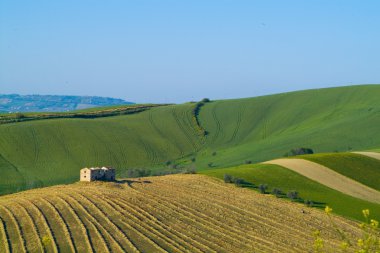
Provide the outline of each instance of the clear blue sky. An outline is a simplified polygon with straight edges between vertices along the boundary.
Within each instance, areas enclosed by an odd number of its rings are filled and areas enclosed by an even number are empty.
[[[0,93],[93,95],[117,97],[138,102],[183,102],[208,97],[212,99],[246,97],[310,88],[370,83],[380,83],[380,1],[338,0],[276,0],[248,1],[232,0],[111,0],[107,1],[89,0],[0,0]]]

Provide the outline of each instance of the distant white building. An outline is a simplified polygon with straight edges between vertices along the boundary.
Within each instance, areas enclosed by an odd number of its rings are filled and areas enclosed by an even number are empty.
[[[102,168],[96,167],[93,167],[89,168],[84,168],[80,170],[80,181],[90,182],[99,180],[102,181],[114,181],[115,179],[115,169],[110,167],[100,167]]]

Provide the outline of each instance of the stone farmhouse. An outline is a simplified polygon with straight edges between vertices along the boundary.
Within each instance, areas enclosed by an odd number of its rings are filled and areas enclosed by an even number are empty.
[[[84,168],[80,170],[80,181],[90,182],[99,180],[100,181],[114,181],[115,179],[115,169],[110,167],[101,167],[103,168],[96,167],[93,167],[89,168]]]

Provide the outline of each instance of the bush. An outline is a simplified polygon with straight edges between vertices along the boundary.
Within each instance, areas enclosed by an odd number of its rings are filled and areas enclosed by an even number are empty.
[[[208,162],[208,167],[212,167],[213,165],[213,163],[211,161],[209,164]]]
[[[280,189],[276,188],[275,187],[272,191],[272,194],[276,196],[277,198],[281,196],[282,195],[282,191]]]
[[[246,159],[245,164],[251,164],[253,162],[251,160],[247,160]]]
[[[217,154],[215,150],[213,153],[212,151],[212,156],[216,156]]]
[[[165,162],[165,165],[168,166],[172,163],[169,159],[168,161]]]
[[[150,176],[151,174],[151,170],[148,170],[144,168],[138,168],[134,169],[132,168],[133,169],[128,169],[127,172],[127,177],[131,178],[142,177]]]
[[[298,192],[294,190],[293,191],[289,191],[287,194],[288,198],[289,198],[293,201],[297,199],[298,199]]]
[[[201,102],[206,103],[210,102],[210,99],[208,98],[203,98],[201,101]]]
[[[306,206],[311,207],[313,207],[314,204],[313,201],[309,200],[305,200],[304,202]]]
[[[192,159],[191,157],[191,162],[193,162],[193,164],[196,160],[196,158],[194,156]]]
[[[261,184],[260,183],[259,188],[260,193],[265,194],[268,187],[266,184]]]
[[[329,219],[330,224],[335,228],[336,234],[340,239],[341,242],[339,246],[337,245],[340,249],[336,248],[336,251],[332,252],[348,252],[367,253],[371,253],[380,252],[380,246],[379,223],[377,220],[370,218],[370,212],[368,209],[362,210],[365,221],[360,224],[359,227],[362,233],[361,233],[353,238],[346,233],[342,228],[338,227],[334,221],[331,216],[332,209],[326,205],[325,211]],[[321,236],[321,231],[317,230],[313,232],[314,238],[314,244],[313,246],[314,252],[326,252],[325,245],[324,241]]]
[[[310,148],[297,148],[290,150],[291,151],[287,153],[283,156],[289,157],[287,156],[293,156],[309,154],[314,154],[314,151]]]
[[[224,182],[227,183],[233,183],[233,176],[232,176],[228,174],[224,174]]]
[[[188,168],[189,169],[185,169],[183,172],[183,174],[196,174],[196,169],[194,168]]]
[[[241,187],[244,183],[245,182],[244,179],[239,178],[235,178],[237,179],[234,179],[234,182],[237,187]]]

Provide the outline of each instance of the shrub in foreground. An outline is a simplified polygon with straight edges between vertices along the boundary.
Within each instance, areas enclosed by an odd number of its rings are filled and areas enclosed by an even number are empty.
[[[367,253],[376,253],[380,252],[380,237],[379,222],[376,220],[370,218],[370,212],[368,209],[362,210],[363,216],[365,221],[360,224],[359,226],[362,232],[360,237],[355,238],[351,238],[341,229],[337,225],[334,221],[331,216],[332,209],[328,206],[325,207],[325,212],[329,218],[329,221],[334,228],[341,241],[340,245],[340,249],[333,250],[336,252],[344,252]],[[319,253],[326,252],[324,240],[321,236],[321,231],[318,230],[313,233],[314,239],[313,249],[315,253]]]

